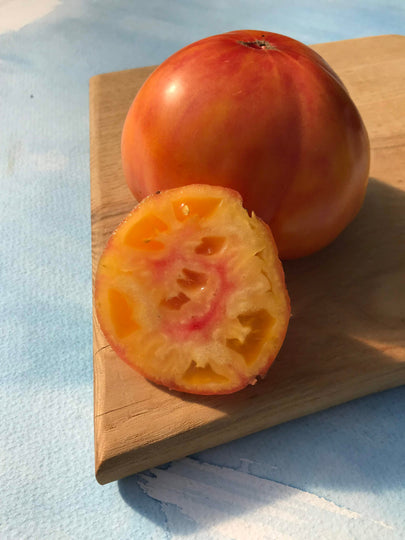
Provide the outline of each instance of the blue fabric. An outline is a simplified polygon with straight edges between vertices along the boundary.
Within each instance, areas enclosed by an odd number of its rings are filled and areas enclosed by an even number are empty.
[[[184,537],[196,539],[295,538],[405,538],[405,431],[404,427],[405,389],[400,388],[352,402],[263,432],[101,488],[94,479],[93,436],[92,337],[90,222],[88,80],[94,74],[159,63],[183,45],[208,35],[241,28],[258,28],[284,33],[309,44],[379,34],[403,33],[405,26],[405,5],[402,0],[333,1],[229,0],[168,0],[131,1],[39,0],[30,7],[22,0],[0,2],[0,363],[1,420],[0,431],[0,537],[5,539],[46,538],[166,539]]]

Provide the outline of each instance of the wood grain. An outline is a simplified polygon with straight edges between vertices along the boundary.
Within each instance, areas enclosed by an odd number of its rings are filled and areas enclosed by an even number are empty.
[[[405,121],[405,36],[379,36],[313,46],[340,75],[359,108],[369,132],[372,148],[371,178],[364,206],[356,219],[333,244],[314,256],[285,264],[287,284],[292,301],[293,314],[285,344],[265,381],[231,396],[198,397],[167,391],[146,381],[116,357],[104,338],[94,316],[94,414],[96,479],[103,484],[304,415],[405,383]],[[90,117],[92,240],[93,276],[100,255],[110,234],[135,203],[124,181],[120,159],[120,136],[125,115],[134,96],[153,67],[99,75],[90,79]]]

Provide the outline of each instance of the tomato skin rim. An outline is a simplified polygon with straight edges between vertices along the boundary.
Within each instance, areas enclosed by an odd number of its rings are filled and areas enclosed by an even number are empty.
[[[285,315],[283,327],[277,334],[279,346],[275,352],[268,357],[265,365],[253,376],[240,377],[238,383],[221,390],[212,390],[199,387],[197,391],[178,384],[174,381],[163,380],[155,377],[130,360],[124,346],[120,345],[119,340],[109,339],[110,333],[104,322],[101,307],[97,301],[95,303],[97,321],[102,332],[107,339],[108,344],[118,357],[145,379],[165,390],[188,394],[205,396],[214,395],[228,395],[239,391],[251,385],[255,385],[259,378],[264,379],[279,353],[287,333],[291,311],[290,299],[285,282],[285,276],[281,261],[277,258],[274,262],[278,277],[281,283],[285,302]],[[164,197],[170,196],[170,192],[178,192],[185,188],[193,187],[197,190],[206,190],[207,184],[194,184],[190,186],[185,186],[161,191],[149,195],[135,206],[121,221],[110,236],[104,249],[105,253],[112,245],[120,227],[130,221],[133,215],[138,212],[149,199],[155,199],[160,196]],[[268,224],[255,216],[262,225],[272,249],[277,255],[277,247]],[[239,192],[233,189],[220,186],[207,186],[220,188],[242,205],[242,198]],[[94,293],[96,299],[102,278],[96,271]]]

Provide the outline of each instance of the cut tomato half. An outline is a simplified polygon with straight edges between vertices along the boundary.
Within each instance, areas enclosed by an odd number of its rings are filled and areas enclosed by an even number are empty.
[[[151,195],[138,204],[112,235],[100,260],[95,279],[95,306],[100,325],[108,341],[120,357],[149,380],[172,389],[195,394],[225,394],[234,392],[256,382],[258,376],[264,376],[277,354],[285,338],[290,314],[290,306],[282,267],[272,235],[268,227],[254,215],[249,216],[238,193],[227,188],[205,185],[189,185]]]

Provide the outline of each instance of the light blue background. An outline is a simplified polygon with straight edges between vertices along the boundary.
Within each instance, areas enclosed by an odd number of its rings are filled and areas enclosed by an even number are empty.
[[[241,28],[253,28],[285,33],[308,44],[381,34],[405,33],[405,5],[403,0],[334,1],[194,0],[105,1],[63,0],[51,13],[17,30],[0,34],[0,391],[1,415],[0,438],[0,539],[51,538],[167,539],[185,537],[195,539],[250,538],[405,538],[405,388],[400,388],[375,395],[259,433],[167,466],[102,487],[94,480],[90,220],[88,82],[94,74],[159,63],[183,45],[208,35]]]

